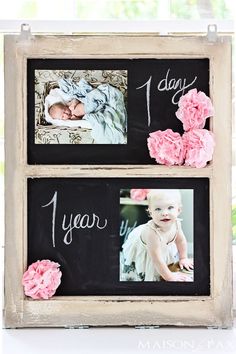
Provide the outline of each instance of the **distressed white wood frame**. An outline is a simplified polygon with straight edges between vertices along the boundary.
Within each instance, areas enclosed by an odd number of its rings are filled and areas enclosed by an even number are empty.
[[[228,37],[219,37],[215,43],[211,43],[204,37],[159,37],[153,34],[109,34],[105,35],[59,36],[36,36],[29,40],[22,40],[16,35],[5,35],[5,104],[6,156],[6,232],[5,255],[5,324],[6,328],[31,327],[117,326],[153,325],[206,326],[231,327],[232,323],[232,272],[231,219],[231,183],[230,179],[231,157],[231,45]],[[49,300],[32,300],[24,296],[21,280],[27,265],[27,177],[99,177],[208,177],[210,181],[210,263],[211,290],[209,296],[57,296]],[[213,161],[205,168],[199,169],[184,167],[170,167],[154,165],[136,166],[121,165],[117,166],[58,165],[27,165],[27,89],[26,64],[27,58],[181,58],[210,58],[210,93],[216,113],[210,123],[211,128],[215,135],[216,144]]]

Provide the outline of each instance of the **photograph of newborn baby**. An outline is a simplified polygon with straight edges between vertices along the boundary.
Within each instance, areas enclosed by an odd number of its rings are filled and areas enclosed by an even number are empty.
[[[35,70],[35,144],[127,144],[127,112],[126,108],[127,100],[127,70]]]

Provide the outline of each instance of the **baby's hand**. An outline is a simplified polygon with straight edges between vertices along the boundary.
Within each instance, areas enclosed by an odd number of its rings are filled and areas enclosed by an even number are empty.
[[[171,276],[167,277],[169,278],[165,280],[170,281],[177,281],[186,282],[191,281],[190,277],[189,277],[186,275],[180,272],[172,272]]]
[[[193,261],[192,259],[187,258],[183,258],[179,260],[179,264],[181,271],[184,268],[188,270],[189,271],[190,271],[194,268]]]
[[[72,115],[70,119],[73,120],[81,120],[82,118],[83,117],[79,117],[75,115]]]
[[[73,99],[69,102],[67,103],[69,104],[67,104],[70,110],[73,111],[79,102],[77,99]]]

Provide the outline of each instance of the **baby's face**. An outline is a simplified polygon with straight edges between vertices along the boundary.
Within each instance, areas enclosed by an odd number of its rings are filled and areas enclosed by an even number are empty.
[[[66,106],[57,106],[59,107],[54,107],[53,113],[51,114],[52,118],[57,119],[66,120],[70,119],[72,115],[70,109]]]
[[[160,226],[161,227],[166,227],[170,226],[175,222],[177,218],[180,213],[181,209],[177,201],[172,198],[169,197],[165,198],[158,198],[154,196],[154,198],[153,196],[149,205],[149,211],[152,218],[156,225]]]

